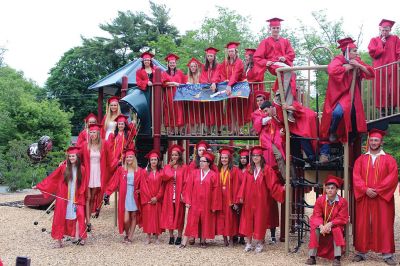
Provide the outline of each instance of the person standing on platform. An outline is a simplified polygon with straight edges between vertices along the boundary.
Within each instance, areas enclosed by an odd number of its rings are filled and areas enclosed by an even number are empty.
[[[89,138],[89,126],[93,124],[97,124],[97,116],[92,113],[91,113],[84,119],[85,127],[79,134],[75,146],[80,146],[86,145]]]
[[[391,114],[391,108],[398,107],[399,105],[399,93],[398,74],[399,64],[395,64],[375,70],[374,92],[375,102],[375,106],[380,109],[383,116]],[[371,39],[368,48],[369,53],[373,60],[372,64],[374,68],[377,68],[400,60],[400,38],[396,35],[391,34],[391,30],[395,22],[387,19],[383,19],[379,24],[379,36]],[[388,108],[388,114],[386,114],[386,108]]]
[[[282,19],[278,18],[268,19],[271,36],[267,37],[266,39],[262,40],[254,54],[254,60],[256,71],[261,72],[269,71],[272,75],[277,76],[276,69],[283,67],[292,67],[295,57],[295,53],[289,40],[280,36],[281,24]],[[286,72],[282,74],[283,89],[285,94],[285,100],[288,105],[292,105],[293,100],[296,98],[296,75],[292,72]],[[275,94],[274,102],[281,105],[278,81],[277,79],[273,87]],[[288,118],[288,122],[296,122],[293,113],[289,110],[287,110]]]
[[[329,175],[324,183],[325,193],[318,198],[314,206],[313,213],[310,219],[310,224],[311,228],[310,232],[309,257],[305,264],[310,265],[316,265],[316,256],[323,257],[329,259],[333,259],[333,266],[340,266],[341,262],[342,248],[346,245],[344,237],[344,233],[345,225],[349,222],[348,201],[336,193],[342,187],[343,179],[332,175]]]
[[[185,120],[185,124],[190,126],[190,131],[191,135],[200,135],[201,124],[204,123],[204,110],[201,109],[201,103],[194,101],[184,101],[184,111],[186,115]],[[200,84],[200,77],[201,73],[202,65],[196,58],[192,58],[187,65],[188,69],[188,73],[186,78],[187,80],[187,84]]]
[[[121,114],[121,109],[119,103],[119,97],[113,96],[107,100],[106,111],[106,113],[103,119],[101,124],[103,125],[101,132],[101,136],[103,140],[108,140],[109,135],[115,131],[117,124],[115,120],[117,116]]]
[[[385,132],[377,129],[373,129],[369,131],[368,144],[368,152],[360,156],[355,162],[353,170],[353,182],[355,201],[355,209],[356,219],[353,227],[356,255],[353,259],[354,262],[364,261],[368,251],[381,253],[386,264],[393,265],[398,264],[394,261],[393,254],[395,252],[394,231],[395,205],[394,194],[398,185],[398,167],[395,159],[390,155],[384,152],[382,145]]]
[[[153,64],[152,59],[155,56],[149,52],[144,52],[141,56],[142,60],[142,64],[141,68],[137,70],[136,75],[136,83],[139,89],[142,90],[146,98],[148,105],[149,110],[152,110],[151,105],[151,97],[153,82],[154,77],[156,68]]]

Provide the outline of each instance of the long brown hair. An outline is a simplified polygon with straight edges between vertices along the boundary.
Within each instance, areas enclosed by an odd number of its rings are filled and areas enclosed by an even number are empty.
[[[72,181],[72,165],[67,154],[67,165],[64,174],[64,181],[67,186],[69,182],[71,179]],[[80,158],[77,154],[77,160],[75,164],[77,168],[77,182],[78,186],[76,187],[80,187],[82,179],[81,167],[81,163]]]
[[[256,169],[256,166],[253,160],[252,159],[251,157],[250,162],[249,173],[252,174],[253,174],[255,169]],[[260,165],[262,170],[263,170],[266,164],[266,163],[265,159],[263,155],[259,156],[261,157]]]
[[[228,169],[231,170],[232,170],[233,166],[233,158],[232,156],[228,156],[229,160],[228,158]],[[223,166],[221,160],[221,156],[219,156],[218,164],[217,166],[219,171],[221,171],[221,170]]]

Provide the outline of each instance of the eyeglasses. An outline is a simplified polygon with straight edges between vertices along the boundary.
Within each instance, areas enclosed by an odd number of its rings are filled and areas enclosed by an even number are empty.
[[[206,164],[207,160],[201,160],[198,162],[205,162]]]

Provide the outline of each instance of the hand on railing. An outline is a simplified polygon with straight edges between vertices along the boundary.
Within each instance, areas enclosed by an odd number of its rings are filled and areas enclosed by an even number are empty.
[[[271,66],[274,62],[270,61],[267,61],[266,65],[267,67]]]
[[[354,66],[349,64],[344,64],[343,67],[344,67],[346,72],[350,70],[354,69]]]
[[[149,80],[147,85],[149,86],[152,86],[154,84],[150,81]]]
[[[213,93],[216,92],[216,91],[217,87],[216,89],[216,84],[214,83],[212,83],[210,87]]]
[[[225,90],[227,95],[230,96],[232,94],[231,90],[231,86],[227,85],[229,86],[226,86],[226,90]]]

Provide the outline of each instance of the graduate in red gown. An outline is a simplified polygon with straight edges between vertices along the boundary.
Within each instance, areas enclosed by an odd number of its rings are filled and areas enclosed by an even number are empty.
[[[200,83],[204,84],[205,83],[211,84],[210,87],[213,92],[216,92],[216,84],[220,82],[219,63],[218,65],[216,55],[219,50],[213,47],[205,48],[205,62],[202,66],[202,69],[200,79]],[[205,121],[208,132],[213,134],[219,132],[223,124],[223,101],[219,101],[215,102],[206,102],[200,104],[204,110],[205,116]]]
[[[200,135],[201,124],[206,123],[204,118],[205,114],[203,108],[202,110],[200,102],[192,101],[184,101],[184,111],[186,115],[185,120],[185,124],[191,126],[190,131],[192,135]],[[201,62],[195,58],[191,58],[187,65],[188,69],[188,73],[186,77],[187,84],[200,84],[200,78],[202,66]]]
[[[329,259],[334,259],[333,264],[335,266],[341,266],[341,260],[342,250],[345,246],[344,232],[345,226],[349,222],[348,201],[337,194],[338,190],[342,187],[343,179],[329,174],[324,183],[325,187],[325,194],[321,195],[316,201],[310,221],[310,228],[309,258],[306,262],[307,265],[316,265],[316,256],[323,257]]]
[[[285,192],[285,188],[280,183],[273,169],[266,164],[263,155],[263,148],[260,146],[256,146],[251,149],[251,161],[249,170],[243,180],[237,196],[238,201],[243,204],[240,223],[239,233],[247,237],[245,251],[248,252],[254,249],[254,244],[256,244],[255,250],[257,253],[262,252],[264,239],[270,220],[270,205],[268,201],[270,195],[276,200],[280,202],[284,202]]]
[[[116,168],[116,163],[109,163],[114,159],[109,154],[107,144],[107,142],[102,140],[100,136],[101,126],[102,125],[94,124],[89,126],[89,138],[87,143],[81,147],[82,159],[82,163],[85,167],[86,173],[88,180],[88,185],[86,197],[86,221],[89,233],[91,230],[91,214],[95,212],[96,219],[99,215],[104,192],[109,179]]]
[[[115,129],[114,133],[110,134],[108,142],[109,153],[111,154],[113,162],[109,162],[110,165],[114,165],[116,160],[117,163],[122,163],[123,153],[124,149],[135,149],[135,144],[133,140],[136,134],[136,129],[132,123],[128,124],[127,116],[121,114],[114,120],[117,124],[117,128]]]
[[[254,54],[254,60],[255,66],[258,70],[260,72],[267,70],[273,75],[277,75],[276,69],[283,67],[291,67],[295,58],[295,53],[289,40],[280,36],[281,24],[282,19],[277,18],[268,19],[271,36],[267,37],[266,39],[262,40]],[[290,72],[285,72],[282,76],[283,87],[285,92],[285,97],[287,105],[292,105],[293,100],[296,98],[296,77],[294,73]],[[277,79],[273,87],[275,94],[274,102],[280,104],[280,99],[279,92],[278,81]],[[289,109],[288,114],[288,120],[293,123],[295,120]]]
[[[230,148],[224,147],[219,150],[220,158],[218,163],[219,177],[219,188],[222,194],[222,209],[216,215],[216,234],[223,236],[225,246],[233,247],[233,237],[238,235],[239,223],[237,199],[236,196],[241,184],[241,174],[239,169],[235,166],[233,166],[233,157],[234,151]]]
[[[382,148],[383,138],[385,132],[377,129],[373,129],[369,132],[368,145],[369,149],[367,153],[359,157],[355,162],[353,170],[353,184],[355,200],[355,208],[356,218],[354,227],[354,244],[357,254],[352,261],[361,261],[366,259],[366,253],[370,251],[382,253],[386,263],[390,265],[396,265],[393,259],[393,253],[395,252],[394,231],[395,206],[394,199],[394,194],[398,184],[398,167],[395,159],[390,155],[384,152]]]
[[[186,175],[187,173],[187,167],[183,161],[183,155],[184,149],[179,145],[175,144],[169,147],[168,152],[169,164],[165,165],[164,170],[163,168],[164,173],[162,178],[165,185],[165,190],[163,200],[161,215],[161,228],[169,231],[170,236],[169,243],[171,245],[180,245],[182,241],[182,234],[184,225],[185,211],[185,204],[183,200],[183,193]],[[178,230],[178,234],[175,241],[174,230]]]
[[[143,232],[147,234],[147,239],[145,243],[147,244],[151,243],[151,235],[154,234],[155,238],[155,243],[158,244],[159,242],[159,236],[163,231],[161,227],[161,217],[162,201],[164,194],[163,175],[163,171],[161,167],[161,156],[159,152],[155,150],[151,150],[146,156],[149,160],[149,165],[146,170],[140,182],[140,196],[142,216]]]
[[[193,171],[188,177],[184,195],[184,200],[188,209],[188,214],[186,227],[184,235],[186,237],[180,246],[185,248],[187,238],[200,238],[200,243],[201,247],[206,247],[206,239],[214,239],[216,230],[216,219],[215,221],[216,212],[222,209],[221,200],[221,192],[218,187],[219,179],[218,174],[211,169],[214,159],[214,155],[205,151],[200,159],[200,168]]]
[[[368,48],[369,53],[373,60],[373,67],[377,68],[400,60],[400,38],[394,34],[390,34],[393,26],[395,22],[387,19],[383,19],[379,24],[379,29],[380,35],[371,39]],[[399,106],[398,91],[399,91],[398,78],[398,64],[394,64],[387,67],[380,68],[375,70],[374,93],[376,107],[381,109],[382,113],[386,111],[385,107],[389,108]],[[389,115],[391,112],[391,108],[390,110]]]
[[[136,71],[136,83],[139,88],[143,91],[144,91],[148,90],[152,85],[153,87],[153,81],[154,73],[156,68],[153,64],[151,59],[155,56],[149,52],[145,52],[141,54],[142,62],[142,67]]]
[[[171,135],[176,133],[176,129],[180,129],[180,133],[185,133],[183,132],[184,120],[183,103],[179,101],[175,102],[173,101],[176,91],[176,87],[187,82],[186,77],[182,71],[176,68],[176,61],[180,58],[174,54],[168,54],[165,58],[168,64],[168,68],[166,72],[162,72],[162,79],[163,85],[165,89],[163,92],[163,109],[164,125],[168,131]]]
[[[69,236],[74,237],[73,243],[77,243],[84,245],[87,237],[85,219],[85,196],[87,185],[87,180],[84,167],[81,164],[79,157],[79,147],[69,147],[67,150],[67,162],[58,167],[57,169],[33,188],[38,189],[43,193],[45,198],[49,197],[51,195],[56,195],[56,199],[51,234],[52,238],[57,240],[57,247],[63,247],[62,240],[64,236]]]
[[[135,231],[136,225],[140,225],[140,211],[139,190],[141,178],[146,172],[137,165],[136,152],[132,149],[128,149],[124,155],[123,165],[118,168],[108,183],[105,190],[104,201],[107,206],[109,203],[109,196],[118,189],[118,225],[119,233],[123,234],[125,231],[124,242],[129,244],[132,243],[133,237]]]
[[[121,114],[121,109],[119,104],[119,100],[120,98],[116,96],[111,96],[107,101],[106,109],[106,113],[102,120],[101,124],[103,125],[101,132],[101,135],[102,139],[107,140],[110,134],[115,132],[116,127],[117,123],[115,121],[116,117]]]
[[[238,46],[241,44],[237,42],[229,42],[225,47],[227,51],[227,57],[219,66],[221,81],[225,81],[228,82],[226,89],[226,93],[228,96],[231,95],[231,87],[236,83],[244,80],[245,79],[243,75],[244,67],[243,63],[238,54]],[[229,128],[238,134],[240,128],[244,125],[246,118],[247,104],[248,100],[240,98],[233,98],[227,100],[226,105],[226,120]]]
[[[239,177],[240,181],[240,187],[241,185],[241,184],[246,175],[250,161],[250,156],[249,158],[250,151],[247,149],[243,148],[238,151],[239,157],[239,164],[238,166],[240,173]],[[240,234],[239,244],[245,245],[245,240],[243,236],[243,235]],[[242,213],[240,210],[239,221],[239,226]],[[241,208],[241,204],[239,204],[240,209]],[[238,202],[237,198],[236,201]]]
[[[374,76],[374,71],[372,67],[364,63],[359,57],[356,46],[351,38],[346,38],[338,41],[342,54],[335,57],[328,66],[328,71],[329,77],[320,128],[321,137],[327,139],[331,142],[339,141],[343,143],[347,142],[349,133],[352,133],[350,140],[351,142],[357,133],[363,133],[367,131],[366,123],[361,96],[361,79],[372,79]],[[350,88],[352,83],[353,75],[353,71],[357,71],[353,97],[353,103],[351,103],[351,92]]]
[[[194,151],[194,154],[193,159],[189,165],[189,171],[191,172],[196,169],[199,169],[200,167],[200,159],[203,155],[204,152],[211,148],[209,144],[206,141],[202,140],[196,144]],[[215,164],[214,163],[210,166],[213,171],[218,172],[218,170]]]
[[[85,128],[79,133],[75,146],[82,146],[86,144],[87,144],[89,129],[88,129],[90,125],[95,124],[97,124],[97,116],[92,113],[90,113],[84,120],[85,124]]]

